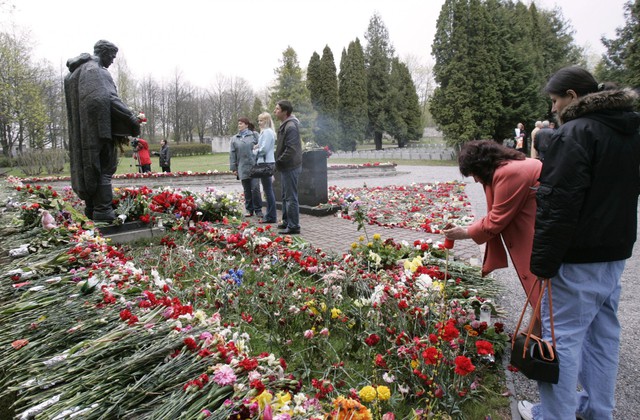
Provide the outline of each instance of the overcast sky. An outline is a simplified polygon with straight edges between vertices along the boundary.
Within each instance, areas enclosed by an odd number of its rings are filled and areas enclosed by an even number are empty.
[[[321,53],[328,43],[338,66],[342,50],[358,36],[363,44],[370,17],[377,11],[382,18],[398,55],[403,58],[410,54],[425,62],[431,61],[430,49],[439,12],[444,0],[301,0],[286,2],[276,2],[252,0],[138,0],[134,1],[120,0],[99,1],[89,0],[4,0],[16,5],[10,19],[21,28],[29,30],[34,44],[34,59],[48,59],[55,67],[63,67],[67,59],[83,52],[91,52],[95,42],[100,39],[110,40],[120,48],[119,58],[124,58],[131,72],[137,77],[150,75],[158,81],[171,79],[177,68],[185,79],[198,86],[209,87],[218,75],[243,77],[258,91],[271,83],[283,51],[290,45],[297,53],[301,67],[306,67],[313,52]],[[592,53],[602,53],[604,49],[599,40],[601,36],[614,37],[616,28],[624,24],[623,0],[607,0],[604,8],[602,0],[535,0],[540,8],[551,9],[558,5],[563,15],[573,26],[577,43],[588,48]],[[5,8],[0,10],[3,28],[10,17]]]

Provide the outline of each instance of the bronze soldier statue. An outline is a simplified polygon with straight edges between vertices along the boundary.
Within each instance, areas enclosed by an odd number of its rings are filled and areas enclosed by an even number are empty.
[[[138,136],[140,132],[140,125],[135,113],[126,106],[118,96],[116,87],[107,68],[112,64],[118,51],[116,45],[102,39],[94,45],[94,55],[84,53],[67,61],[67,66],[70,72],[65,78],[64,83],[69,129],[69,140],[71,180],[73,190],[86,204],[85,215],[94,221],[111,222],[116,218],[112,206],[113,194],[111,180],[117,168],[117,146],[119,142],[126,142],[126,136]]]

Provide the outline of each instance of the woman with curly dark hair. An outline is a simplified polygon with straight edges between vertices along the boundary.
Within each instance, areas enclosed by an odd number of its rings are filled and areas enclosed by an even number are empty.
[[[466,143],[461,149],[458,159],[460,171],[463,175],[472,177],[484,187],[487,204],[487,214],[467,227],[456,226],[442,231],[447,238],[453,240],[472,239],[479,244],[486,243],[482,274],[486,275],[496,269],[508,266],[507,257],[508,252],[524,289],[528,294],[537,278],[530,271],[530,262],[533,239],[536,210],[535,195],[542,164],[539,160],[527,158],[523,153],[501,145],[491,140],[477,140]],[[533,288],[530,302],[537,302],[539,294],[538,288]]]

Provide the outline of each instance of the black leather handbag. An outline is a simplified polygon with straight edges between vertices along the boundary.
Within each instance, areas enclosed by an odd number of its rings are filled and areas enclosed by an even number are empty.
[[[543,279],[542,289],[537,303],[531,317],[528,332],[518,332],[529,302],[529,293],[512,339],[512,345],[510,363],[526,376],[527,378],[548,383],[557,384],[559,377],[559,361],[555,346],[555,339],[553,317],[551,285],[549,279]],[[540,319],[540,308],[545,289],[548,290],[552,344],[531,333],[532,332],[535,319]],[[530,291],[531,292],[535,286],[535,282]]]
[[[256,163],[251,169],[249,174],[251,178],[258,178],[269,177],[274,174],[275,167],[275,163]]]

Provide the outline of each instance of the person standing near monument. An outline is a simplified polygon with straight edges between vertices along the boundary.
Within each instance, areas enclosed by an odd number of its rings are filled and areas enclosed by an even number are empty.
[[[259,179],[250,177],[251,168],[255,165],[255,158],[253,154],[253,149],[257,142],[257,135],[250,128],[251,122],[245,117],[238,118],[238,133],[231,139],[229,156],[230,162],[230,169],[237,177],[240,180],[243,187],[244,195],[245,212],[244,217],[251,217],[255,214],[259,218],[263,218],[261,196]]]
[[[542,129],[539,130],[535,139],[532,149],[535,149],[537,152],[537,158],[542,161],[544,161],[545,155],[551,143],[551,140],[554,133],[554,130],[550,128],[550,122],[546,119],[542,124]]]
[[[161,142],[161,149],[159,153],[159,165],[163,172],[171,172],[170,165],[171,154],[167,142],[164,138]]]
[[[256,163],[266,163],[271,166],[275,166],[275,159],[274,155],[275,143],[275,133],[273,129],[273,122],[271,116],[268,112],[263,112],[258,117],[258,122],[261,132],[258,140],[258,144],[254,146],[254,153],[256,156]],[[259,178],[263,188],[267,203],[267,208],[265,217],[258,222],[260,223],[277,223],[277,212],[275,196],[272,181],[272,175]]]
[[[299,129],[299,120],[292,115],[293,109],[291,102],[284,100],[279,100],[275,108],[274,115],[281,123],[277,133],[277,144],[275,156],[276,169],[280,174],[282,189],[282,223],[278,225],[280,234],[300,234],[298,190],[298,180],[302,170],[302,144]]]
[[[139,168],[139,172],[144,173],[151,172],[151,160],[149,148],[147,141],[141,138],[136,138],[138,139],[134,139],[135,148],[134,157],[138,162]]]
[[[67,66],[70,72],[64,79],[65,98],[68,118],[71,182],[74,192],[86,202],[85,215],[94,221],[111,222],[115,219],[112,203],[113,195],[111,180],[117,168],[117,144],[126,142],[126,136],[138,136],[140,132],[140,124],[135,113],[126,106],[118,96],[116,87],[108,70],[117,55],[118,48],[110,42],[101,39],[94,45],[94,55],[84,53],[67,61]]]

